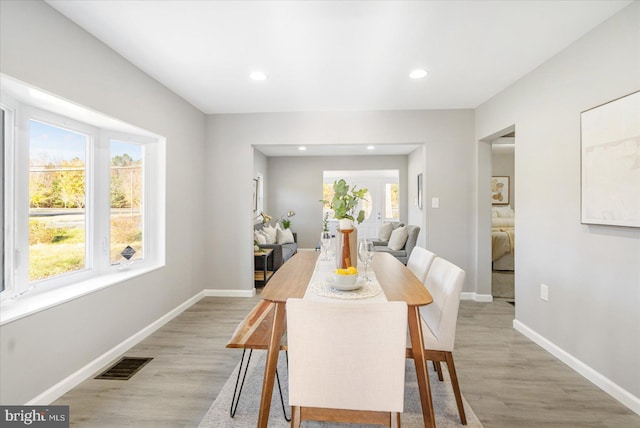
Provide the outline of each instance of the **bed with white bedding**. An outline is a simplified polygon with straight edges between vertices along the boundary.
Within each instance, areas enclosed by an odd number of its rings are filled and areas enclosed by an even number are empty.
[[[514,271],[514,242],[515,238],[514,233],[514,210],[509,206],[501,206],[497,207],[492,207],[492,262],[494,270],[505,270]]]

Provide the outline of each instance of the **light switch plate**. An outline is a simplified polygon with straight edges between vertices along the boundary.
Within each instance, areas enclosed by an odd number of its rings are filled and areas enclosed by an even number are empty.
[[[439,208],[439,198],[437,197],[433,197],[432,200],[432,208]]]
[[[548,285],[544,284],[541,284],[541,291],[540,298],[544,301],[549,301],[549,289]]]

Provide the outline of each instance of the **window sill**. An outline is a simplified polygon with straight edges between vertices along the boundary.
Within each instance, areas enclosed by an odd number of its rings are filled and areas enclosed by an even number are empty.
[[[65,286],[51,290],[41,291],[36,291],[12,298],[7,298],[0,306],[0,326],[4,325],[39,312],[62,304],[102,289],[134,278],[148,273],[163,267],[160,265],[133,270],[120,271],[79,282],[72,285]]]

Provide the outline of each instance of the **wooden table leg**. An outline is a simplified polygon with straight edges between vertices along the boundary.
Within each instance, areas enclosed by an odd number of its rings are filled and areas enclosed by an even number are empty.
[[[418,306],[409,306],[408,317],[408,323],[412,349],[412,353],[415,365],[418,385],[425,428],[435,428],[436,425],[430,388],[427,364],[424,353],[424,344],[422,332],[422,327],[420,314]]]
[[[270,411],[270,407],[274,385],[274,381],[278,360],[279,351],[282,338],[284,333],[285,315],[285,302],[277,302],[275,305],[273,322],[269,344],[267,349],[267,353],[260,406],[258,421],[258,428],[267,428],[269,416]]]

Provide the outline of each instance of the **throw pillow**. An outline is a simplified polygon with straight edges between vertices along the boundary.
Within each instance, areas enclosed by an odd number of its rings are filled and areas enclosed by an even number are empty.
[[[509,206],[508,206],[503,209],[499,210],[498,209],[497,215],[498,213],[498,217],[503,218],[510,218],[514,217],[514,213],[513,209]]]
[[[512,208],[508,205],[507,206],[493,207],[492,208],[492,217],[496,217],[505,218],[514,217],[514,212]]]
[[[378,237],[380,241],[388,241],[390,238],[391,234],[393,230],[393,227],[391,222],[384,222],[380,227],[379,233]]]
[[[268,235],[267,244],[274,244],[276,243],[277,235],[277,229],[270,225],[267,225],[263,227],[262,231]]]
[[[388,248],[394,251],[401,250],[405,245],[408,238],[408,234],[407,227],[403,226],[396,229],[391,233],[388,244]]]
[[[291,229],[282,229],[278,228],[277,231],[277,244],[282,244],[291,243],[295,242],[293,236]]]
[[[260,231],[256,230],[254,232],[254,240],[258,242],[258,245],[262,245],[266,244],[266,238],[264,234]]]

